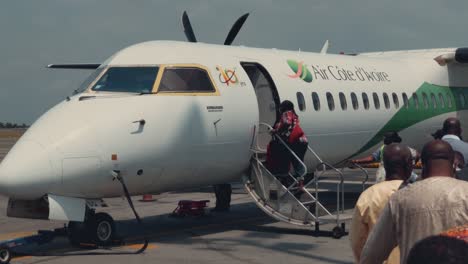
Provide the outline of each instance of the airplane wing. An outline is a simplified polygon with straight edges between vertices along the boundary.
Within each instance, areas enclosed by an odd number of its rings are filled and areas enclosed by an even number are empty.
[[[60,69],[80,69],[91,70],[96,69],[102,64],[51,64],[47,65],[47,68]]]

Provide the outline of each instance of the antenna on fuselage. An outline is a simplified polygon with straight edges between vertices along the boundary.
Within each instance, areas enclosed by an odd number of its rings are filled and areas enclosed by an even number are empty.
[[[224,42],[224,45],[231,45],[234,40],[245,22],[247,19],[249,15],[249,13],[247,13],[242,16],[238,18],[231,28]],[[197,42],[191,23],[186,11],[184,11],[182,18],[182,24],[184,28],[184,32],[189,42]]]

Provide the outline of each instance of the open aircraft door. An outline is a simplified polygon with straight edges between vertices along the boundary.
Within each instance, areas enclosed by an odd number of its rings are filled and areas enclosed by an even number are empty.
[[[276,87],[269,73],[261,64],[253,62],[242,62],[241,64],[248,76],[251,82],[255,92],[257,100],[259,113],[259,123],[266,123],[273,126],[278,117],[278,112],[280,100]],[[267,130],[262,126],[257,126],[256,137],[253,142],[256,142],[256,147],[265,150],[271,138]]]

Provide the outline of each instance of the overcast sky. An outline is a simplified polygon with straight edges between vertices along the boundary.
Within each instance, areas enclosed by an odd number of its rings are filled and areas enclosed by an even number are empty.
[[[180,22],[183,11],[187,10],[199,42],[222,43],[231,25],[238,17],[247,12],[252,13],[234,43],[247,46],[309,51],[318,52],[327,38],[331,41],[330,52],[355,52],[468,46],[468,1],[464,0],[320,0],[163,0],[16,0],[0,2],[0,121],[6,121],[30,124],[51,107],[65,98],[85,79],[90,71],[62,70],[45,69],[45,65],[52,63],[100,63],[115,52],[131,44],[149,40],[186,40]]]

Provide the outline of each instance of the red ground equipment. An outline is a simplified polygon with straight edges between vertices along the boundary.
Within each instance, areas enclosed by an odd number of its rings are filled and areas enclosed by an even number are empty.
[[[190,216],[200,216],[205,215],[205,208],[207,207],[207,203],[209,203],[209,200],[194,201],[190,200],[180,200],[177,207],[173,212],[172,215],[175,216],[179,217]]]

